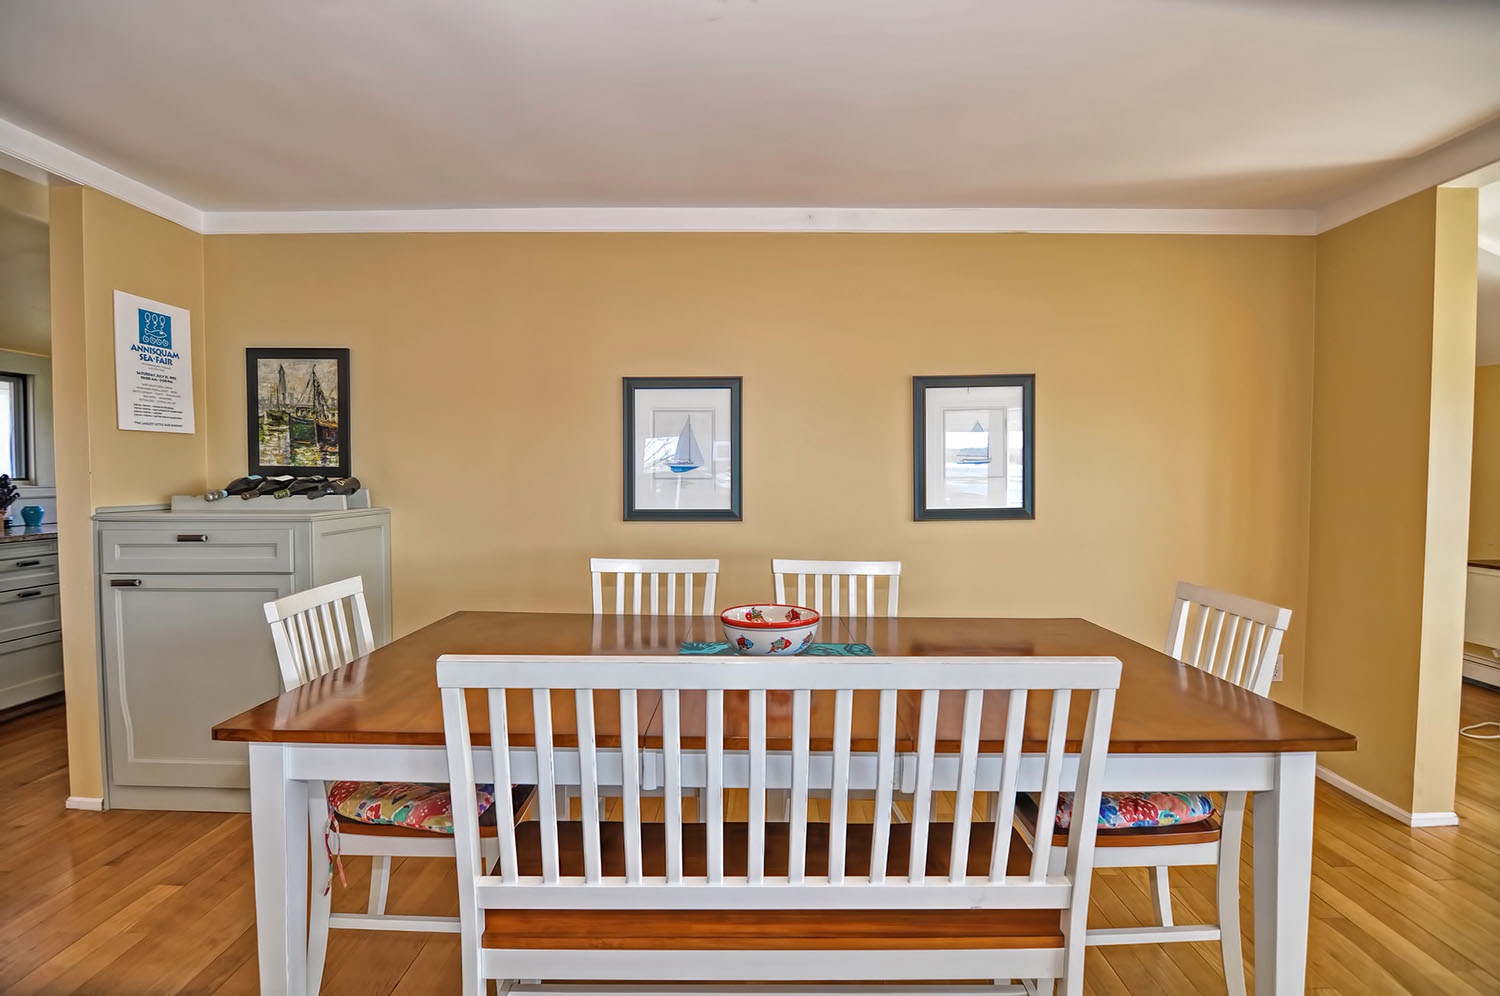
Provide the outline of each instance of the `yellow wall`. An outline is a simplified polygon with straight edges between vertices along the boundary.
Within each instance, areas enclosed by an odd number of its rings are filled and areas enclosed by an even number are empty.
[[[1440,736],[1434,721],[1458,695],[1467,511],[1473,361],[1474,205],[1463,224],[1464,192],[1430,189],[1318,236],[1307,653],[1304,705],[1309,712],[1359,735],[1360,751],[1321,759],[1333,770],[1404,809],[1441,812],[1452,809],[1451,728]],[[1458,261],[1467,228],[1467,283]],[[1466,326],[1461,298],[1469,301]]]
[[[586,610],[588,556],[720,556],[720,603],[768,596],[770,557],[903,559],[902,612],[938,614],[1082,614],[1153,645],[1163,640],[1173,583],[1185,577],[1294,607],[1287,679],[1275,694],[1297,701],[1306,561],[1314,242],[1281,237],[804,235],[406,234],[342,236],[214,236],[207,239],[210,478],[226,480],[245,471],[244,348],[251,346],[351,346],[354,469],[393,510],[395,632],[406,632],[458,608]],[[1037,376],[1036,522],[911,522],[910,379],[914,374],[1035,372]],[[738,374],[744,377],[744,521],[740,523],[628,523],[621,521],[621,376]]]
[[[1472,477],[1468,556],[1474,560],[1500,560],[1500,365],[1486,365],[1476,369]]]
[[[203,236],[89,188],[58,186],[51,193],[51,239],[54,403],[57,462],[59,549],[71,795],[96,798],[102,794],[96,616],[90,515],[98,506],[157,503],[170,494],[200,491],[204,486],[207,351],[204,347]],[[193,315],[194,402],[198,413],[198,432],[190,435],[124,431],[117,429],[114,378],[113,292],[118,289],[185,308]]]

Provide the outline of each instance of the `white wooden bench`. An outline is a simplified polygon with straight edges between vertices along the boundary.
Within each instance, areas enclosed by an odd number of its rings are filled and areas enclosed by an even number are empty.
[[[1042,811],[1054,811],[1060,790],[1078,792],[1080,812],[1095,811],[1121,664],[1114,658],[1009,658],[915,659],[743,658],[713,660],[445,656],[438,661],[450,777],[456,790],[481,780],[537,782],[538,819],[516,826],[498,811],[499,861],[493,869],[481,865],[478,821],[467,809],[455,815],[465,993],[485,993],[488,979],[501,980],[501,991],[530,991],[557,980],[602,982],[861,982],[960,980],[1033,981],[1028,988],[1047,992],[1060,977],[1068,993],[1081,993],[1085,922],[1095,834],[1094,820],[1074,821],[1061,872],[1048,874],[1052,837],[1041,835],[1032,854],[1011,827],[1021,763],[1042,765]],[[560,779],[579,785],[582,820],[561,821],[552,800]],[[850,788],[875,789],[874,823],[850,824],[846,816]],[[661,775],[664,821],[642,821],[641,787]],[[766,821],[766,789],[790,788],[793,810],[789,822]],[[621,820],[601,822],[599,784],[621,784]],[[702,823],[683,823],[682,793],[701,784],[706,810]],[[808,822],[808,791],[826,787],[831,794],[828,823]],[[748,820],[725,820],[725,790],[748,789]],[[931,818],[935,791],[955,792],[955,818],[939,824]],[[976,792],[998,792],[993,822],[971,821]],[[1070,706],[1076,698],[1087,719],[1072,732],[1080,753],[1065,753]],[[909,795],[911,824],[892,823],[892,800]],[[1031,738],[1022,739],[1030,700]],[[489,732],[471,737],[471,718]]]

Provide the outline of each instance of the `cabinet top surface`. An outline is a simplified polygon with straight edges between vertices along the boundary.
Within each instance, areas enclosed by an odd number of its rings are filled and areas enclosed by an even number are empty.
[[[56,524],[45,524],[38,526],[6,526],[0,533],[0,544],[17,543],[22,543],[43,540],[56,540],[58,533]]]
[[[378,507],[341,510],[271,511],[259,512],[250,507],[232,511],[174,512],[166,508],[152,509],[120,509],[102,508],[97,510],[92,518],[96,522],[130,524],[161,524],[211,521],[225,524],[245,522],[282,522],[321,519],[342,519],[365,516],[389,517],[389,508]],[[239,503],[246,506],[254,503]]]

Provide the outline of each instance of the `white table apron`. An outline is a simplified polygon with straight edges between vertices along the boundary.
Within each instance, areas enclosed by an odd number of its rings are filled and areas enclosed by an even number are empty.
[[[1276,753],[1110,754],[1104,770],[1105,791],[1161,789],[1215,791],[1244,790],[1254,793],[1255,993],[1300,994],[1304,989],[1310,893],[1315,767],[1313,752]],[[308,782],[316,780],[446,781],[448,774],[443,747],[302,743],[250,743],[249,748],[253,847],[259,963],[262,994],[306,993],[308,854]],[[850,776],[851,789],[874,789],[874,755],[854,755]],[[512,770],[517,783],[535,781],[536,759],[532,750],[512,749]],[[785,755],[768,754],[767,787],[791,787]],[[1021,764],[1020,787],[1028,792],[1040,789],[1042,758],[1026,756]],[[661,752],[642,752],[643,786],[657,788],[662,781]],[[684,751],[682,781],[685,788],[704,786],[702,758]],[[578,784],[577,752],[557,751],[559,784]],[[950,791],[955,787],[958,758],[939,758],[935,789]],[[601,783],[619,778],[619,754],[599,750]],[[980,757],[979,784],[999,784],[998,757]],[[726,751],[726,787],[744,787],[731,762],[748,758]],[[492,780],[487,751],[476,752],[476,776],[482,781]],[[910,761],[896,765],[897,784],[909,791]],[[1071,780],[1076,759],[1069,758],[1063,778]],[[811,783],[821,783],[815,766]]]

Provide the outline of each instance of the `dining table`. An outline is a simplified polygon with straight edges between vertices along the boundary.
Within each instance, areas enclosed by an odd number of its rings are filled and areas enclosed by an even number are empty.
[[[1123,665],[1102,781],[1104,791],[1248,791],[1253,799],[1254,980],[1256,993],[1303,993],[1306,970],[1317,753],[1356,749],[1354,736],[1082,618],[823,617],[813,652],[869,658],[1116,657]],[[259,968],[262,993],[305,993],[310,785],[331,780],[447,782],[448,772],[435,662],[443,654],[612,657],[634,661],[701,653],[706,668],[726,649],[719,617],[462,611],[422,627],[332,672],[215,725],[214,740],[247,742]],[[511,728],[511,763],[518,776],[535,767],[535,754],[527,755],[526,705]],[[957,754],[962,708],[940,709],[937,751]],[[569,698],[557,698],[552,717],[553,744],[567,744],[576,731]],[[644,695],[638,704],[644,758],[660,733],[660,715]],[[1047,715],[1035,709],[1027,712],[1023,751],[1045,743]],[[998,753],[1004,738],[1004,717],[986,717],[980,752]],[[475,744],[487,744],[487,714],[476,698],[470,717]],[[1042,765],[1023,763],[1021,789],[1037,791]],[[1081,739],[1084,717],[1074,709],[1068,740]],[[768,750],[791,733],[768,727]],[[814,710],[811,750],[819,749],[818,710]],[[876,718],[854,716],[856,730]],[[602,743],[610,731],[602,726],[594,732]]]

